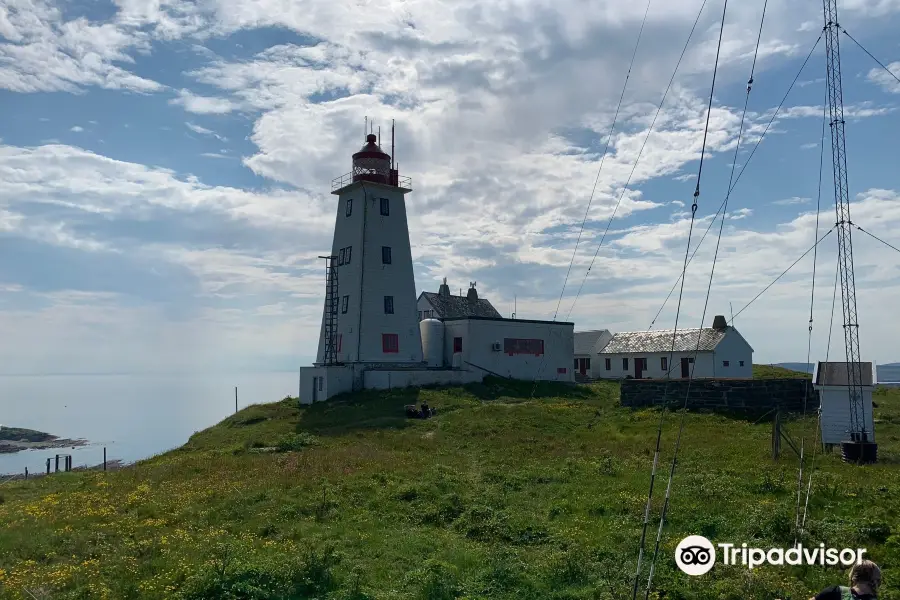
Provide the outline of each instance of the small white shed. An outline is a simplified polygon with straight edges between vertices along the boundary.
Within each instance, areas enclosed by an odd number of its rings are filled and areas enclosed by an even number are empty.
[[[814,374],[814,387],[819,393],[821,408],[821,429],[822,443],[828,445],[837,445],[849,438],[850,408],[848,362],[818,362]],[[875,441],[872,396],[874,388],[873,367],[872,362],[860,362],[863,410],[862,418],[870,441]]]

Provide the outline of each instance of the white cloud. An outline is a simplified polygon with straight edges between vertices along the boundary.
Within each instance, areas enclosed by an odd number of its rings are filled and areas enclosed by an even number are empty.
[[[883,69],[879,67],[871,69],[867,75],[868,80],[879,85],[886,90],[893,93],[900,93],[900,82],[890,75],[893,73],[896,77],[900,77],[900,60],[886,65],[892,73],[888,73]]]
[[[0,33],[7,41],[0,44],[0,88],[27,93],[46,91],[78,92],[88,85],[144,93],[159,91],[164,87],[156,82],[133,74],[113,63],[134,62],[129,52],[149,48],[149,38],[145,33],[121,28],[112,23],[94,24],[83,18],[65,21],[60,10],[44,0],[8,0],[0,22]]]
[[[168,100],[170,104],[182,106],[186,111],[197,114],[226,114],[231,112],[237,110],[238,106],[230,100],[223,98],[207,97],[196,95],[188,90],[182,89],[179,93],[178,97]]]
[[[79,132],[83,132],[84,130],[84,128],[80,126],[73,126],[70,130],[70,131],[78,133]]]
[[[192,131],[199,134],[214,137],[221,141],[226,142],[227,138],[224,137],[211,130],[193,123],[187,122],[186,126]]]
[[[795,197],[797,196],[784,199],[773,201],[772,204],[777,205],[793,205],[804,204],[809,203],[811,199],[807,197]]]

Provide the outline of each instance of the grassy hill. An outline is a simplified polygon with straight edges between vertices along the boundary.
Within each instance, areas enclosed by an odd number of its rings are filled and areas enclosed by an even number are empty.
[[[753,378],[758,379],[799,378],[804,378],[811,379],[812,377],[810,373],[785,368],[781,366],[773,365],[767,365],[753,364]]]
[[[540,385],[532,398],[532,385],[493,380],[464,388],[366,392],[303,408],[291,400],[249,407],[195,436],[183,447],[116,472],[67,473],[0,485],[0,598],[362,599],[618,599],[630,594],[660,412],[620,408],[617,384]],[[770,460],[770,425],[706,414],[688,414],[655,581],[658,599],[808,599],[814,591],[846,580],[842,569],[819,567],[763,567],[752,570],[720,564],[700,580],[685,576],[674,566],[673,547],[687,534],[766,547],[793,543],[798,461],[787,451],[779,464]],[[805,545],[862,548],[885,568],[884,599],[900,599],[900,394],[882,389],[876,414],[881,463],[868,467],[846,466],[835,456],[817,456]],[[657,521],[679,419],[673,415],[666,422],[652,518]],[[431,420],[406,420],[403,405],[424,400],[439,411]],[[812,419],[790,421],[785,427],[812,448],[815,423]],[[656,523],[648,531],[651,552]]]

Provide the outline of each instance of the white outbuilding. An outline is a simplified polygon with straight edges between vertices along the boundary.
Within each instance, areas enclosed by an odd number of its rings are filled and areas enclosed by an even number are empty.
[[[717,315],[711,328],[678,329],[674,334],[674,351],[673,346],[673,330],[658,330],[616,333],[609,342],[598,354],[600,365],[592,371],[600,378],[612,379],[635,378],[664,378],[668,375],[672,378],[752,378],[752,348],[734,326],[728,326],[724,316]]]
[[[574,332],[574,357],[575,379],[583,380],[600,378],[601,360],[599,360],[599,352],[613,339],[613,334],[607,329]]]
[[[851,420],[850,389],[847,362],[818,362],[815,370],[813,384],[819,395],[821,410],[821,440],[824,445],[837,445],[849,438],[849,428]],[[872,395],[874,389],[873,368],[872,362],[860,362],[862,405],[862,421],[865,425],[869,441],[875,442]]]
[[[450,365],[480,371],[487,374],[516,379],[573,382],[573,340],[574,324],[570,322],[547,321],[474,316],[443,318],[445,356],[449,359]]]

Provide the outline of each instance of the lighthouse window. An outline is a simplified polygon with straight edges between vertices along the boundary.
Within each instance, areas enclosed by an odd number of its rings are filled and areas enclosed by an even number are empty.
[[[398,334],[382,334],[383,353],[399,353],[399,343]]]
[[[391,247],[382,247],[382,264],[391,264]]]
[[[349,295],[344,295],[342,299],[342,308],[341,312],[345,314],[348,312]]]
[[[351,260],[352,248],[352,246],[346,248],[345,260],[345,264],[350,264]]]
[[[380,198],[380,214],[383,216],[389,216],[389,198]]]
[[[348,198],[346,202],[346,217],[350,217],[352,213],[352,199]]]
[[[345,262],[345,255],[346,249],[342,248],[339,253],[338,264],[339,266],[344,264]]]
[[[384,296],[384,310],[385,314],[394,314],[393,296]]]

